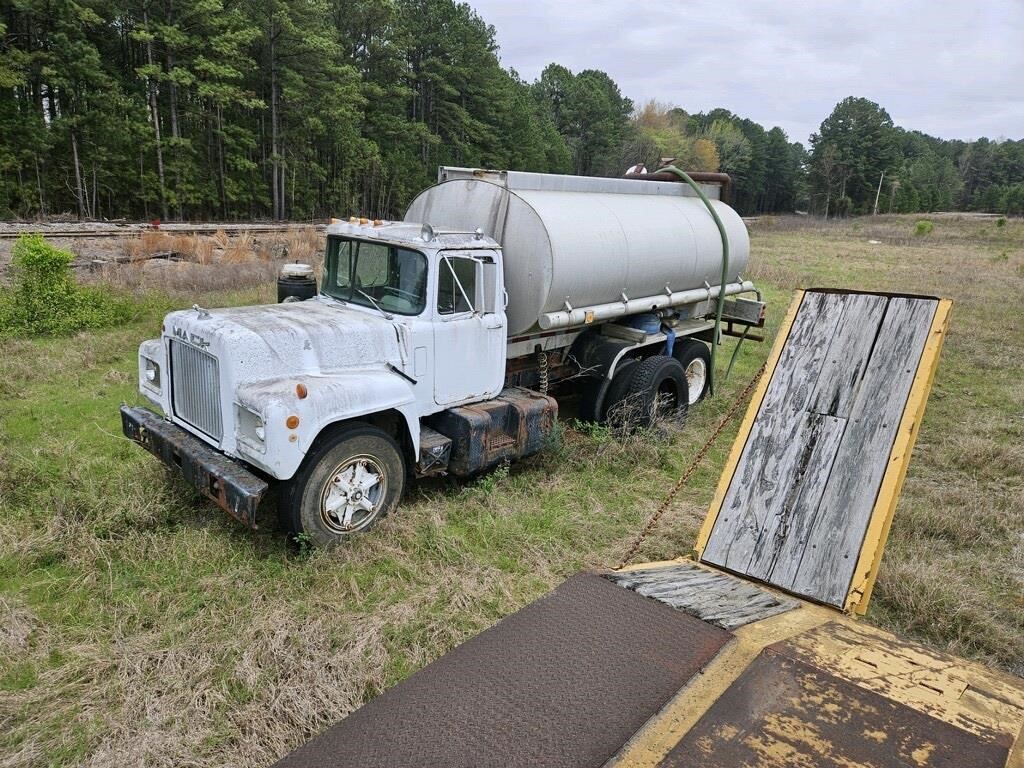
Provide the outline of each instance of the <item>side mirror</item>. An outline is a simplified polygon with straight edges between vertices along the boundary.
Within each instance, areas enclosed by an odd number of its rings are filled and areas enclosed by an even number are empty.
[[[492,261],[481,261],[480,264],[482,274],[479,283],[482,293],[478,304],[481,308],[482,314],[494,314],[497,310],[497,306],[498,264]]]

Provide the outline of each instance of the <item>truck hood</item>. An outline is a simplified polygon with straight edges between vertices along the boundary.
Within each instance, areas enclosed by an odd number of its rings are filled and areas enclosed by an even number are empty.
[[[379,316],[323,299],[312,299],[302,302],[208,310],[196,308],[169,314],[165,320],[166,334],[205,349],[223,361],[229,359],[235,383],[269,378],[278,375],[300,372],[308,374],[327,373],[378,366],[389,363],[403,370],[408,356],[408,335],[404,326]]]

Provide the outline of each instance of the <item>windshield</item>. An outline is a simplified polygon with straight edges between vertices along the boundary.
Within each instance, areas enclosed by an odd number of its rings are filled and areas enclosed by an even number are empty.
[[[322,290],[326,295],[356,304],[373,307],[375,301],[378,309],[404,315],[418,315],[423,311],[425,303],[427,259],[418,252],[386,244],[329,237]]]

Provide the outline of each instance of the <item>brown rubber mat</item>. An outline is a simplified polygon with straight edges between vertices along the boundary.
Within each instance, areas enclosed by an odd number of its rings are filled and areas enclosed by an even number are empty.
[[[788,768],[795,766],[822,768],[903,768],[913,766],[953,768],[1000,768],[1006,764],[1010,740],[987,740],[842,679],[787,655],[784,648],[766,648],[659,764],[659,768],[757,766],[761,768]]]
[[[595,574],[580,574],[569,579],[552,592],[461,645],[359,709],[279,762],[279,768],[350,766],[354,768],[477,768],[483,766],[566,768],[599,768],[731,638],[729,633],[651,599],[622,588]]]

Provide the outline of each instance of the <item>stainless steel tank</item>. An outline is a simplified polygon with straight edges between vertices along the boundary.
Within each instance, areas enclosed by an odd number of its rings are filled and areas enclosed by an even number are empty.
[[[674,183],[441,168],[438,184],[423,191],[412,203],[404,220],[464,231],[480,229],[503,245],[505,282],[509,297],[507,312],[509,336],[579,325],[717,296],[722,266],[722,242],[717,228],[705,205],[686,184]],[[737,281],[749,259],[749,235],[739,215],[725,203],[712,201],[725,226],[731,244],[726,293],[752,289],[752,284]],[[717,197],[718,187],[705,187],[709,197]]]

